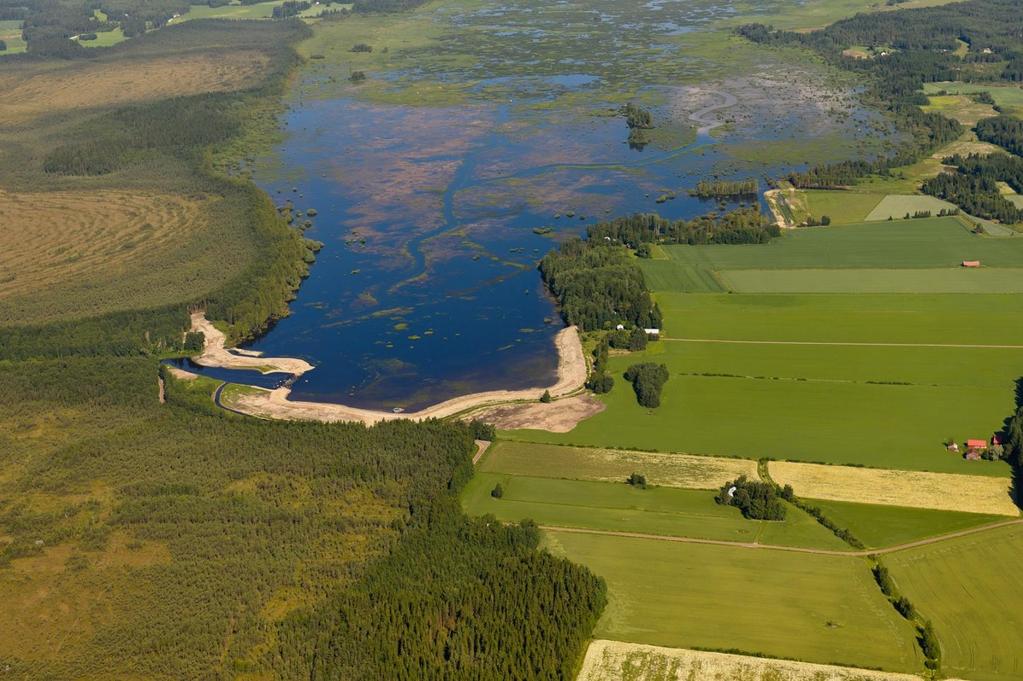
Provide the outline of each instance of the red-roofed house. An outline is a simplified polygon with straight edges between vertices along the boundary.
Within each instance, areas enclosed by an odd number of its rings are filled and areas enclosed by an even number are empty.
[[[1004,444],[999,433],[994,433],[991,439],[991,446],[1000,446]]]
[[[966,446],[968,450],[974,450],[972,449],[982,450],[987,448],[988,444],[987,440],[977,439],[968,439],[966,442]]]
[[[967,268],[979,268],[981,265],[980,261],[976,260],[963,260],[962,263],[962,267]]]

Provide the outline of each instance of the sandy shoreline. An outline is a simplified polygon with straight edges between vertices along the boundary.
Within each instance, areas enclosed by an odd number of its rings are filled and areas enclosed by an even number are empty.
[[[204,333],[205,343],[202,354],[192,358],[195,363],[202,366],[235,369],[255,369],[265,374],[279,372],[300,375],[313,369],[313,365],[301,359],[289,358],[264,357],[259,353],[252,351],[237,351],[242,354],[234,354],[225,347],[227,336],[206,319],[203,312],[191,313],[191,330]]]
[[[283,387],[272,390],[256,389],[234,396],[226,406],[243,413],[262,418],[328,422],[357,421],[370,425],[383,421],[401,419],[418,420],[447,417],[480,408],[525,401],[537,401],[545,389],[555,398],[570,395],[582,389],[587,376],[587,365],[577,327],[562,329],[555,337],[555,345],[558,356],[557,381],[552,385],[519,390],[499,390],[468,394],[449,399],[418,411],[397,413],[359,408],[339,404],[289,400],[290,388]],[[192,329],[206,334],[206,345],[202,354],[193,359],[199,365],[229,368],[256,368],[266,373],[273,371],[301,374],[313,368],[307,361],[291,358],[273,358],[235,355],[226,349],[224,334],[211,325],[201,312],[192,315]]]

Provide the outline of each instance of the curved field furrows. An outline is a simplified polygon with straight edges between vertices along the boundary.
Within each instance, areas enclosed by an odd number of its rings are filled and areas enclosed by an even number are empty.
[[[36,70],[17,71],[0,76],[0,90],[5,94],[0,100],[0,126],[21,123],[38,115],[67,110],[122,105],[135,102],[208,92],[223,92],[237,90],[257,82],[269,62],[267,54],[257,49],[220,54],[212,53],[160,57],[132,62],[129,66],[114,62],[90,64],[84,67],[79,64],[40,73]]]
[[[28,193],[10,193],[0,190],[0,224],[5,226],[0,232],[0,299],[83,277],[112,273],[143,251],[150,253],[167,248],[204,224],[200,203],[174,195],[158,194],[149,195],[116,191]]]

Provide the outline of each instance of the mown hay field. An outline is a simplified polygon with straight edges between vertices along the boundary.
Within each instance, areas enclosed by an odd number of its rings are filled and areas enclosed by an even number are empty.
[[[672,647],[738,649],[774,657],[789,657],[814,662],[880,668],[891,671],[914,672],[922,666],[911,628],[879,593],[864,559],[769,550],[688,544],[656,540],[547,531],[544,538],[549,549],[585,565],[608,582],[609,603],[594,632],[594,637]]]
[[[741,655],[654,646],[606,640],[595,640],[588,647],[577,681],[708,681],[922,681],[923,677],[912,675]]]
[[[942,670],[949,675],[960,675],[973,681],[1008,681],[1023,678],[1023,580],[1017,567],[1023,560],[1023,527],[1019,525],[895,553],[883,558],[901,592],[911,600],[922,616],[933,621],[942,649]]]
[[[755,478],[757,473],[757,463],[749,460],[596,448],[586,448],[506,441],[495,443],[477,468],[484,472],[610,482],[620,482],[633,472],[642,472],[650,485],[698,489],[715,489],[741,475]]]
[[[866,217],[865,221],[882,221],[902,219],[907,213],[911,215],[920,211],[930,211],[934,216],[942,210],[955,210],[955,205],[936,197],[925,195],[896,195],[892,194],[884,197]]]
[[[251,249],[221,227],[217,235],[210,223],[230,224],[218,219],[219,200],[155,192],[107,190],[14,193],[0,190],[0,287],[0,324],[27,324],[192,299],[197,291],[209,291],[243,267]]]
[[[742,293],[1010,293],[1023,293],[1023,268],[993,268],[971,269],[954,266],[943,268],[915,269],[799,269],[795,270],[763,269],[726,270],[715,273],[729,290]]]
[[[502,521],[516,523],[524,519],[532,519],[540,525],[740,542],[844,550],[848,547],[804,512],[790,506],[784,521],[758,521],[744,519],[737,508],[716,504],[713,491],[661,487],[635,488],[622,481],[611,483],[542,478],[478,472],[462,494],[463,507],[471,515],[492,514]],[[504,494],[498,499],[490,494],[499,483]]]
[[[799,496],[819,499],[979,513],[1014,517],[1019,516],[1019,509],[1011,499],[1010,479],[985,476],[859,468],[778,461],[772,461],[767,465],[772,478],[780,484],[791,484]],[[969,463],[977,468],[1003,465],[982,461]]]
[[[208,92],[223,92],[237,90],[258,83],[270,57],[262,50],[233,50],[225,53],[211,52],[136,59],[129,63],[114,61],[96,62],[85,65],[75,62],[65,66],[48,65],[45,69],[23,66],[0,74],[0,90],[5,94],[0,100],[0,125],[18,124],[40,115],[61,111],[124,105],[131,103]]]
[[[931,95],[943,90],[949,93],[963,94],[963,95],[982,92],[989,92],[997,105],[1004,109],[1010,114],[1017,114],[1023,110],[1023,88],[1016,85],[1006,85],[977,83],[951,82],[939,82],[925,83],[923,89],[925,93]]]

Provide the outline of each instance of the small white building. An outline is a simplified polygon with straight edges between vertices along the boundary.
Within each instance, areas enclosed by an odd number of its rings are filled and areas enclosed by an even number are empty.
[[[660,333],[660,328],[645,328],[644,331],[649,338],[655,339],[659,339]]]

